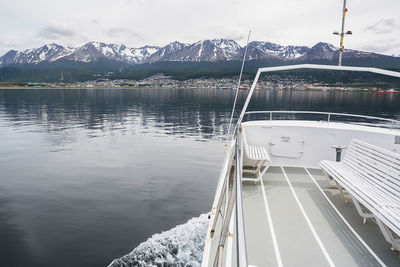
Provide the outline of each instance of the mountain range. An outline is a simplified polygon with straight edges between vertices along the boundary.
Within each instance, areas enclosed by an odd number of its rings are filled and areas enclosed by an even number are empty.
[[[246,49],[233,40],[223,39],[213,39],[200,41],[190,44],[183,43],[176,41],[162,47],[148,45],[138,48],[131,48],[124,45],[110,44],[99,42],[90,42],[76,48],[66,47],[56,44],[48,44],[41,47],[22,51],[11,50],[0,57],[0,67],[11,66],[31,66],[64,62],[80,64],[94,64],[104,62],[104,60],[118,64],[131,65],[160,62],[212,62],[241,60]],[[337,61],[339,50],[334,46],[330,44],[321,42],[312,47],[302,46],[284,46],[270,42],[254,41],[248,44],[248,52],[247,59],[250,60],[276,61],[285,63],[298,62],[317,62],[332,63]],[[390,65],[400,66],[400,58],[383,55],[375,53],[346,49],[343,56],[345,61],[346,59],[350,62],[365,62],[371,60],[390,62]]]

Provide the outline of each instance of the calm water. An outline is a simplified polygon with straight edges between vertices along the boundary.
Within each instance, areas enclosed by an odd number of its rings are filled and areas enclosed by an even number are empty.
[[[211,205],[224,148],[223,138],[227,128],[234,92],[229,90],[193,89],[180,90],[166,89],[79,89],[54,89],[0,90],[0,266],[103,266],[131,251],[154,233],[169,229],[207,211]],[[312,110],[356,113],[400,119],[400,95],[376,95],[369,93],[344,93],[265,91],[256,93],[250,109],[254,110],[267,109]],[[247,92],[241,92],[240,100],[241,104]]]

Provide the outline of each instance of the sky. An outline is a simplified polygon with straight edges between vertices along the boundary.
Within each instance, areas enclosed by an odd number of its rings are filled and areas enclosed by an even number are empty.
[[[248,31],[252,30],[250,40],[268,41],[284,45],[301,45],[312,46],[321,41],[339,46],[339,38],[331,33],[340,30],[343,0],[186,0],[17,0],[0,0],[0,56],[12,49],[21,50],[37,47],[50,43],[56,43],[64,46],[77,47],[91,41],[98,41],[109,43],[124,44],[129,47],[139,47],[145,45],[163,46],[174,41],[192,43],[200,40],[218,38],[227,38],[235,40],[241,45],[245,45]],[[354,34],[345,38],[344,47],[348,48],[400,56],[400,0],[347,0],[346,30],[351,30]]]

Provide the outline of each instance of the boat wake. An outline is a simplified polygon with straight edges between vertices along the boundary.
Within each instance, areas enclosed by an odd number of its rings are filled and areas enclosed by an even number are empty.
[[[187,223],[177,226],[167,231],[154,235],[146,241],[142,243],[131,252],[123,257],[114,260],[108,267],[147,266],[199,266],[201,265],[206,233],[208,225],[208,214],[203,214],[198,217],[190,219]]]

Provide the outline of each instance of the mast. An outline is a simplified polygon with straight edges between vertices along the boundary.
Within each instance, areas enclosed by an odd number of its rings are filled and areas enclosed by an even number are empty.
[[[347,11],[346,4],[346,0],[344,0],[343,5],[342,22],[340,38],[340,45],[339,60],[338,65],[341,66],[342,64],[342,58],[344,46],[343,45],[344,34],[345,16]]]
[[[332,34],[339,35],[340,37],[339,56],[338,66],[342,66],[342,59],[344,47],[343,45],[344,35],[351,35],[352,33],[352,31],[350,31],[344,32],[345,22],[345,17],[348,10],[346,7],[346,0],[344,0],[343,4],[342,17],[341,32],[335,32]]]

